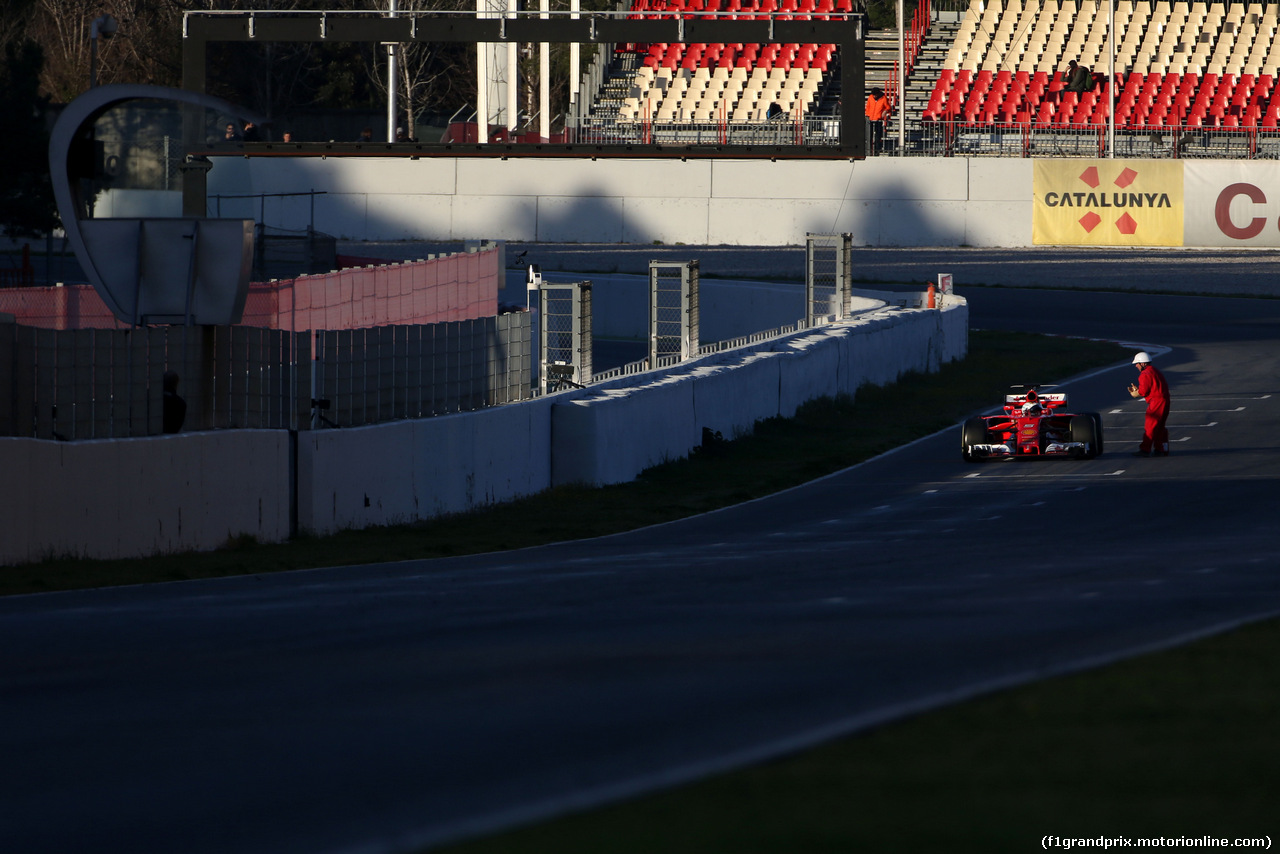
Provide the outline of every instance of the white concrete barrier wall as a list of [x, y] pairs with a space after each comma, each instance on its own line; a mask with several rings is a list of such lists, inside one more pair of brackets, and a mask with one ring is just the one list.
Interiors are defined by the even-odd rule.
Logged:
[[463, 511], [540, 492], [551, 486], [551, 410], [555, 399], [550, 397], [478, 411], [350, 429], [299, 433], [299, 528], [321, 535], [340, 530], [409, 522]]
[[289, 433], [282, 431], [221, 431], [139, 439], [63, 443], [32, 439], [0, 438], [0, 467], [7, 475], [0, 506], [0, 563], [11, 564], [67, 555], [104, 558], [218, 548], [237, 535], [250, 535], [267, 542], [287, 539], [295, 488], [299, 529], [320, 533], [425, 519], [534, 494], [560, 482], [603, 484], [627, 481], [654, 464], [683, 457], [700, 442], [704, 426], [729, 437], [748, 432], [760, 418], [791, 414], [812, 396], [854, 392], [863, 382], [886, 383], [911, 370], [930, 370], [967, 352], [967, 304], [953, 297], [942, 310], [884, 309], [851, 320], [658, 372], [616, 379], [600, 386], [476, 412], [351, 429], [302, 432], [297, 437], [296, 486], [291, 477]]
[[230, 538], [247, 534], [269, 542], [286, 540], [290, 529], [289, 436], [285, 431], [237, 430], [134, 439], [63, 442], [22, 438], [0, 438], [0, 471], [6, 472], [0, 506], [0, 565], [66, 556], [123, 558], [179, 551], [212, 549], [225, 545]]
[[[791, 161], [522, 159], [256, 158], [215, 157], [209, 181], [210, 196], [324, 191], [315, 197], [315, 223], [319, 230], [352, 240], [466, 240], [478, 235], [511, 241], [715, 245], [803, 245], [806, 233], [851, 233], [858, 245], [1012, 247], [1033, 246], [1034, 160], [1019, 158], [870, 158], [863, 161]], [[1201, 247], [1274, 246], [1280, 244], [1274, 224], [1280, 188], [1280, 168], [1264, 160], [1179, 161], [1175, 186], [1182, 193], [1183, 245]], [[267, 225], [303, 231], [311, 221], [310, 198], [269, 197], [210, 201], [210, 215], [257, 218], [261, 210]], [[99, 202], [99, 216], [170, 216], [180, 203], [178, 192], [108, 191]], [[1073, 176], [1080, 163], [1063, 161]]]
[[791, 417], [803, 402], [819, 397], [853, 393], [864, 383], [885, 384], [910, 371], [930, 371], [967, 353], [967, 302], [953, 297], [943, 309], [883, 310], [862, 315], [850, 321], [803, 332], [741, 350], [707, 356], [690, 363], [646, 375], [624, 387], [619, 380], [561, 398], [553, 412], [553, 483], [579, 482], [598, 485], [629, 481], [648, 467], [685, 456], [700, 443], [704, 427], [731, 437], [749, 432], [758, 420], [776, 416]]
[[[351, 240], [466, 240], [476, 236], [511, 241], [716, 245], [803, 245], [807, 233], [852, 233], [857, 244], [876, 246], [1031, 246], [1032, 160], [1004, 158], [870, 158], [864, 161], [615, 160], [609, 159], [285, 158], [214, 157], [208, 188], [209, 196], [324, 191], [314, 198], [316, 229]], [[217, 216], [257, 218], [262, 211], [266, 225], [305, 230], [311, 220], [311, 198], [220, 199]], [[135, 213], [142, 203], [114, 197], [101, 204]]]

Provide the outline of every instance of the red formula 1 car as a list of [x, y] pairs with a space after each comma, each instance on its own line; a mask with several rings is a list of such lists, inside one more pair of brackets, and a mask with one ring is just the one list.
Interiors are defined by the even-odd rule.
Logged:
[[1068, 396], [1064, 393], [1043, 393], [1030, 386], [1015, 386], [1006, 397], [1003, 414], [972, 417], [962, 424], [962, 454], [966, 461], [974, 462], [996, 458], [1025, 458], [1068, 457], [1078, 459], [1091, 459], [1103, 453], [1103, 427], [1100, 415], [1094, 412], [1072, 414], [1066, 411]]

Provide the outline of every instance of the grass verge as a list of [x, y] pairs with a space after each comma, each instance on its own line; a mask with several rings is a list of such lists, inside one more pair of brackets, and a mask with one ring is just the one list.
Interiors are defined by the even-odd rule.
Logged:
[[959, 422], [966, 415], [999, 402], [1010, 383], [1051, 381], [1128, 358], [1126, 351], [1113, 344], [1006, 332], [973, 332], [968, 357], [933, 374], [913, 374], [885, 387], [861, 387], [855, 398], [813, 400], [791, 419], [774, 418], [759, 422], [751, 435], [718, 443], [694, 456], [646, 470], [635, 482], [602, 488], [568, 486], [470, 513], [413, 524], [345, 532], [324, 538], [304, 536], [284, 544], [263, 544], [241, 537], [218, 551], [125, 560], [54, 559], [0, 570], [0, 595], [274, 572], [295, 569], [439, 557], [510, 549], [608, 534], [676, 519], [760, 497], [830, 473]]
[[1197, 846], [1198, 850], [1224, 850], [1238, 839], [1277, 838], [1276, 797], [1280, 775], [1280, 727], [1274, 726], [1274, 710], [1280, 706], [1280, 681], [1273, 679], [1280, 642], [1280, 621], [1272, 620], [1181, 648], [998, 693], [885, 726], [783, 759], [603, 808], [443, 849], [448, 854], [710, 854], [848, 854], [852, 852], [1028, 852], [1042, 849], [1042, 839], [1127, 839], [1227, 839], [1228, 845]]

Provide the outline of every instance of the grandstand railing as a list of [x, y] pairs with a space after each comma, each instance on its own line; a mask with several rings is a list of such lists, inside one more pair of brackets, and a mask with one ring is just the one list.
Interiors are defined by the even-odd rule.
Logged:
[[[1110, 156], [1130, 158], [1229, 159], [1280, 159], [1280, 128], [1244, 127], [1235, 128], [1195, 126], [1182, 124], [1116, 129], [1114, 151], [1109, 150], [1107, 126], [1091, 124], [1044, 125], [1035, 123], [1004, 123], [974, 124], [961, 121], [925, 122], [909, 132], [904, 150], [889, 150], [889, 155], [950, 157], [955, 156], [1050, 157], [1099, 158]], [[887, 142], [896, 141], [887, 135]]]
[[[927, 37], [933, 13], [930, 0], [923, 0], [916, 7], [910, 26], [903, 34], [903, 62], [906, 70], [905, 75], [909, 78], [914, 68], [916, 60]], [[890, 70], [886, 91], [891, 111], [897, 106], [898, 84], [900, 69], [899, 62], [895, 60]]]
[[789, 116], [760, 122], [731, 122], [727, 121], [695, 122], [662, 122], [641, 119], [633, 122], [611, 124], [607, 126], [583, 126], [566, 128], [567, 143], [581, 145], [641, 144], [646, 145], [781, 145], [836, 146], [840, 145], [838, 116]]

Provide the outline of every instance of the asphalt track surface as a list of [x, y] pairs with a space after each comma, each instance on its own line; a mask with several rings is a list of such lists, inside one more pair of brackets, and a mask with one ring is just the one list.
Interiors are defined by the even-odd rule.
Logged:
[[617, 536], [490, 556], [0, 599], [0, 826], [6, 851], [346, 852], [401, 851], [692, 778], [804, 746], [915, 710], [1180, 642], [1280, 612], [1280, 550], [1273, 513], [1280, 469], [1280, 301], [993, 288], [968, 292], [975, 327], [1017, 328], [1129, 341], [1152, 349], [1174, 392], [1171, 458], [1134, 459], [1143, 408], [1123, 391], [1135, 371], [1125, 364], [1070, 382], [1072, 408], [1102, 412], [1108, 452], [1092, 461], [962, 463], [955, 429], [781, 495], [692, 519]]

